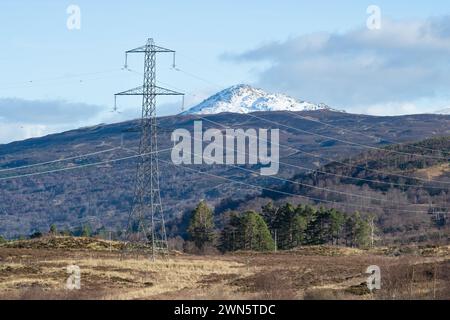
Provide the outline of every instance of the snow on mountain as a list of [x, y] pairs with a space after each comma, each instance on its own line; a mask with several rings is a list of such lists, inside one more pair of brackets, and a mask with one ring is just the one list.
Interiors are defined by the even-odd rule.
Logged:
[[435, 114], [448, 115], [450, 115], [450, 108], [445, 108], [447, 109], [440, 110], [435, 112]]
[[281, 94], [271, 94], [259, 89], [243, 84], [239, 84], [226, 89], [212, 96], [195, 106], [184, 112], [183, 114], [216, 114], [225, 112], [236, 113], [249, 113], [259, 111], [303, 111], [326, 110], [333, 110], [325, 104], [318, 105], [311, 103], [297, 100], [288, 96]]

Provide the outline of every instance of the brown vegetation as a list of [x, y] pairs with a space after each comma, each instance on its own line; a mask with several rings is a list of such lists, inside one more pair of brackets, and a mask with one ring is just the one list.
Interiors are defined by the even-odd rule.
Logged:
[[[119, 248], [120, 244], [116, 243], [112, 250], [101, 241], [69, 238], [57, 238], [46, 242], [52, 244], [52, 250], [43, 247], [43, 242], [23, 241], [0, 246], [0, 299], [7, 299], [450, 299], [450, 247], [412, 247], [401, 251], [388, 248], [365, 250], [322, 246], [312, 247], [301, 247], [291, 251], [272, 253], [239, 252], [225, 255], [197, 256], [177, 253], [153, 262], [144, 254], [136, 252], [124, 254]], [[371, 294], [367, 289], [365, 270], [370, 265], [379, 265], [382, 273], [382, 289]], [[81, 290], [70, 291], [65, 289], [67, 277], [66, 267], [72, 263], [81, 267]], [[73, 247], [74, 242], [90, 244], [78, 250]]]

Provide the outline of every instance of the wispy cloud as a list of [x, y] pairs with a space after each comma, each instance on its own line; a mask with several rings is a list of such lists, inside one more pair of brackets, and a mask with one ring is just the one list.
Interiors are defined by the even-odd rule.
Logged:
[[426, 111], [426, 104], [435, 101], [450, 101], [450, 97], [447, 93], [450, 86], [450, 16], [430, 18], [426, 20], [400, 21], [384, 20], [381, 30], [370, 30], [366, 28], [359, 28], [343, 33], [315, 33], [291, 38], [285, 41], [268, 43], [252, 50], [238, 54], [226, 54], [224, 58], [238, 62], [262, 62], [270, 64], [259, 75], [258, 85], [274, 91], [281, 91], [297, 97], [316, 102], [323, 102], [352, 111], [373, 112], [380, 113], [380, 108], [390, 108], [384, 113], [389, 114], [413, 111], [422, 112], [436, 110], [436, 105], [430, 105]]
[[105, 108], [100, 106], [78, 103], [71, 103], [60, 100], [27, 100], [15, 98], [4, 98], [0, 100], [0, 143], [2, 143], [29, 138], [76, 128], [90, 123], [94, 124], [100, 119], [105, 112]]
[[0, 118], [12, 122], [18, 121], [22, 123], [44, 124], [53, 124], [72, 123], [85, 120], [92, 117], [96, 116], [105, 109], [104, 107], [93, 105], [78, 103], [71, 103], [61, 100], [27, 100], [15, 98], [4, 98], [0, 100]]

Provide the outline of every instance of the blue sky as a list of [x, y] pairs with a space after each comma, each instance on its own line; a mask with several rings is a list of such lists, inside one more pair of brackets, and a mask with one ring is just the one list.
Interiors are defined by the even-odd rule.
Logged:
[[[21, 1], [3, 0], [0, 5], [0, 64], [0, 143], [102, 122], [119, 121], [139, 116], [140, 100], [126, 99], [119, 100], [121, 114], [111, 113], [114, 93], [141, 85], [141, 75], [122, 70], [124, 51], [144, 44], [147, 37], [154, 37], [158, 45], [177, 50], [178, 67], [186, 73], [171, 70], [171, 56], [160, 56], [158, 62], [158, 80], [187, 93], [186, 102], [188, 107], [219, 90], [238, 83], [250, 83], [267, 90], [283, 92], [303, 100], [322, 102], [352, 112], [375, 114], [395, 114], [429, 112], [449, 107], [450, 101], [445, 89], [450, 82], [444, 71], [450, 69], [445, 59], [450, 43], [450, 19], [446, 16], [450, 11], [449, 1], [416, 2], [406, 1], [269, 1], [265, 0], [233, 1], [229, 0], [205, 1], [92, 1], [73, 0]], [[366, 27], [367, 7], [373, 4], [381, 7], [382, 29], [371, 34]], [[81, 29], [69, 31], [66, 26], [67, 8], [72, 3], [81, 8]], [[160, 115], [180, 112], [180, 100], [160, 100]], [[142, 57], [135, 56], [130, 61], [130, 67], [140, 72], [142, 68]]]

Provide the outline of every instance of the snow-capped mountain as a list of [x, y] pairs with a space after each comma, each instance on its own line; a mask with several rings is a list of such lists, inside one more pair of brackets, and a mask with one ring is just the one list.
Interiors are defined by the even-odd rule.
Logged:
[[184, 112], [183, 114], [216, 114], [225, 112], [236, 113], [249, 113], [259, 111], [303, 111], [326, 110], [333, 110], [325, 104], [315, 104], [297, 100], [291, 97], [281, 94], [270, 94], [261, 89], [255, 88], [249, 85], [241, 84], [226, 89], [212, 96], [195, 106]]
[[435, 112], [435, 114], [448, 115], [450, 115], [450, 108], [446, 108], [442, 110], [440, 110]]

